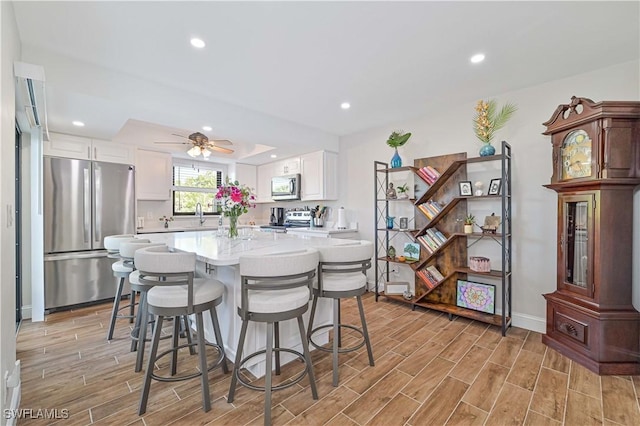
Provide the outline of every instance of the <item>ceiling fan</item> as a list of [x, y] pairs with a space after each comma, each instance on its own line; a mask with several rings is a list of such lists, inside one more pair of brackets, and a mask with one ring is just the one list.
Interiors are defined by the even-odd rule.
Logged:
[[188, 139], [188, 141], [182, 142], [154, 142], [158, 144], [182, 144], [187, 145], [191, 144], [192, 146], [186, 153], [192, 157], [196, 157], [202, 154], [204, 158], [208, 158], [213, 150], [225, 154], [230, 154], [235, 151], [231, 149], [222, 147], [221, 145], [232, 145], [232, 142], [224, 139], [220, 140], [211, 140], [205, 135], [199, 132], [195, 132], [187, 136], [176, 134], [172, 135]]

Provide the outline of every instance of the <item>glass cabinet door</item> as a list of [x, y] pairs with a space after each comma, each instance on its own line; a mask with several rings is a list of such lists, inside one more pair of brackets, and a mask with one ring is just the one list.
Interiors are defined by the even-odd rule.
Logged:
[[559, 199], [560, 217], [559, 238], [558, 287], [593, 298], [593, 281], [592, 277], [593, 251], [593, 210], [595, 194], [588, 193], [580, 195], [561, 195]]

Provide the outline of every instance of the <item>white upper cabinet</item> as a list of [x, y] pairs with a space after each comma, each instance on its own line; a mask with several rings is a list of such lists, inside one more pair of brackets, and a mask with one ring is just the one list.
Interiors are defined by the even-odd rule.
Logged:
[[253, 165], [244, 164], [236, 163], [236, 179], [240, 184], [245, 185], [253, 190], [254, 194], [257, 190], [257, 167]]
[[300, 156], [301, 172], [301, 198], [303, 201], [308, 200], [334, 200], [338, 199], [337, 175], [337, 154], [331, 152], [320, 151], [308, 154]]
[[43, 155], [67, 158], [83, 159], [115, 163], [130, 164], [135, 164], [135, 147], [124, 144], [63, 134], [50, 133], [50, 141], [44, 141]]
[[280, 176], [287, 175], [296, 174], [300, 173], [300, 166], [301, 162], [300, 157], [294, 157], [288, 159], [282, 160], [277, 162], [271, 163], [272, 167], [273, 176]]
[[261, 203], [273, 202], [271, 195], [271, 179], [274, 175], [274, 166], [273, 163], [257, 166], [256, 198], [256, 202]]
[[139, 200], [169, 200], [171, 197], [172, 175], [172, 158], [170, 154], [162, 152], [138, 149], [136, 157], [136, 198]]
[[107, 141], [92, 139], [92, 159], [96, 161], [127, 164], [135, 164], [136, 154], [136, 150], [135, 146]]

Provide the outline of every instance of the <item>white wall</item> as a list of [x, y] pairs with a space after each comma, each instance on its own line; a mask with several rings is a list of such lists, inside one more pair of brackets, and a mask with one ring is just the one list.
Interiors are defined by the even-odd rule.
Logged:
[[[12, 3], [3, 1], [0, 4], [0, 172], [2, 178], [0, 182], [0, 342], [0, 374], [2, 381], [0, 388], [0, 412], [9, 406], [11, 394], [6, 393], [4, 377], [6, 371], [12, 371], [16, 357], [15, 292], [15, 228], [13, 219], [15, 194], [14, 181], [15, 172], [14, 161], [15, 131], [15, 87], [13, 75], [13, 60], [19, 58], [20, 49]], [[6, 420], [2, 414], [0, 423], [5, 424]]]
[[[546, 306], [542, 294], [553, 291], [556, 286], [556, 193], [541, 186], [549, 183], [552, 171], [550, 138], [541, 134], [546, 128], [541, 124], [549, 119], [558, 105], [568, 103], [573, 95], [590, 98], [595, 101], [610, 100], [640, 100], [640, 69], [638, 61], [634, 61], [520, 90], [488, 97], [497, 99], [500, 104], [509, 101], [518, 105], [518, 111], [506, 127], [498, 133], [494, 145], [499, 148], [500, 140], [506, 140], [511, 144], [513, 152], [513, 298], [514, 325], [544, 331]], [[374, 240], [373, 207], [373, 160], [390, 162], [393, 152], [385, 143], [390, 132], [397, 129], [412, 132], [412, 137], [405, 146], [398, 149], [405, 165], [413, 165], [413, 159], [466, 151], [468, 156], [476, 157], [481, 146], [473, 134], [472, 121], [476, 101], [433, 112], [431, 116], [413, 119], [341, 138], [340, 181], [344, 183], [340, 195], [343, 203], [360, 221], [360, 231], [363, 238]], [[636, 209], [640, 212], [640, 197], [636, 197]], [[636, 214], [636, 230], [640, 222], [640, 214]]]

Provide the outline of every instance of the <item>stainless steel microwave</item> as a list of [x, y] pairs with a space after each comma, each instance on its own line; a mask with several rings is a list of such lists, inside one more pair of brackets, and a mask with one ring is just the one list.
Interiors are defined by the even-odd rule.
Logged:
[[300, 200], [300, 186], [301, 174], [295, 174], [293, 175], [289, 175], [273, 177], [271, 181], [271, 195], [273, 200]]

